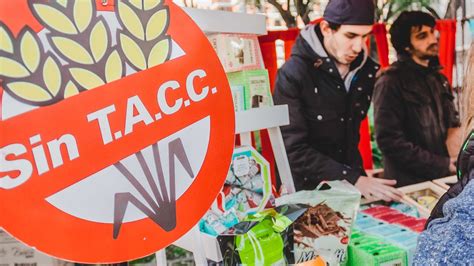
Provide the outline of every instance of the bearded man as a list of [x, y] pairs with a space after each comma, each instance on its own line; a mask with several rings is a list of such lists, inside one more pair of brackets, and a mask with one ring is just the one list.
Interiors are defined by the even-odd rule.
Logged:
[[385, 176], [396, 179], [398, 187], [443, 177], [455, 173], [455, 158], [450, 158], [446, 142], [450, 133], [460, 126], [459, 116], [454, 106], [450, 84], [445, 76], [439, 72], [440, 68], [438, 61], [438, 40], [435, 28], [435, 19], [429, 14], [418, 11], [402, 12], [390, 28], [391, 40], [399, 59], [377, 80], [374, 90], [374, 107], [376, 140], [382, 153], [385, 171]]

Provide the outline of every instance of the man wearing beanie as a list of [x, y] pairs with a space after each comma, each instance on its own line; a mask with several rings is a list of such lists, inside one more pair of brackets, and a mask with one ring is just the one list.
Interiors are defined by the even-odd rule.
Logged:
[[459, 117], [453, 103], [453, 98], [448, 80], [439, 71], [440, 67], [438, 61], [438, 42], [435, 30], [435, 19], [429, 14], [418, 11], [402, 12], [390, 29], [392, 43], [397, 52], [398, 61], [393, 64], [389, 68], [376, 83], [374, 94], [375, 127], [377, 143], [382, 152], [384, 161], [385, 175], [395, 178], [398, 185], [402, 186], [430, 180], [449, 175], [455, 172], [454, 158], [450, 158], [446, 142], [449, 132], [455, 132], [454, 128], [460, 126]]
[[360, 137], [359, 130], [361, 122], [366, 116], [371, 100], [372, 92], [379, 66], [369, 57], [365, 43], [372, 30], [374, 19], [374, 0], [331, 0], [325, 9], [324, 18], [319, 24], [309, 25], [302, 30], [293, 48], [291, 56], [278, 72], [274, 94], [274, 104], [289, 104], [290, 125], [281, 128], [295, 184], [297, 190], [313, 190], [322, 180], [346, 180], [355, 185], [367, 199], [399, 200], [402, 194], [394, 189], [395, 181], [368, 177], [363, 169], [361, 156], [358, 147]]

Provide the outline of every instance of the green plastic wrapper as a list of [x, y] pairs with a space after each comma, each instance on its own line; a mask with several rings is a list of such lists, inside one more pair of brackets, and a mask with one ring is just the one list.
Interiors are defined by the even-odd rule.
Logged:
[[286, 265], [294, 263], [293, 248], [293, 222], [306, 211], [306, 207], [299, 205], [285, 205], [274, 209], [267, 210], [254, 214], [250, 215], [242, 222], [236, 225], [217, 237], [223, 256], [223, 265]]

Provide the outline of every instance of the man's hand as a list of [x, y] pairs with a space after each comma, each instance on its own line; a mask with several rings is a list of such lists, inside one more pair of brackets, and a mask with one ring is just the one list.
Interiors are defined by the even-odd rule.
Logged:
[[456, 162], [457, 158], [450, 158], [449, 170], [450, 174], [452, 174], [456, 173]]
[[404, 195], [403, 193], [393, 187], [396, 183], [396, 180], [390, 179], [386, 179], [376, 178], [364, 176], [360, 176], [356, 183], [355, 182], [355, 187], [359, 190], [366, 199], [371, 201], [374, 200], [383, 200], [388, 202], [393, 201], [400, 201]]

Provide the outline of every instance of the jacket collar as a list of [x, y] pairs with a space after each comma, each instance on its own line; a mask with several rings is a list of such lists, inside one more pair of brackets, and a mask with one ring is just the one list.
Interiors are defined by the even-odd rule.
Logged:
[[404, 65], [405, 65], [424, 74], [427, 74], [439, 71], [442, 67], [439, 63], [439, 59], [438, 57], [434, 57], [434, 58], [430, 60], [428, 67], [423, 66], [417, 63], [408, 55], [402, 54], [400, 54], [396, 57], [398, 57], [398, 61]]

